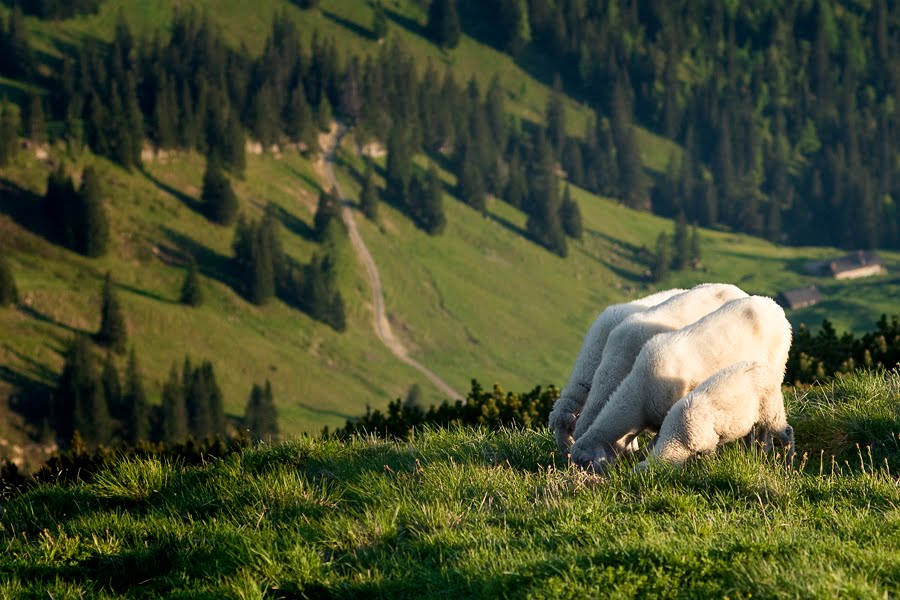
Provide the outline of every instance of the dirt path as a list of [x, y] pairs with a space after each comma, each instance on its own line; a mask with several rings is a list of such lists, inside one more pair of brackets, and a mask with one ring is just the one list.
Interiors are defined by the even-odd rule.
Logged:
[[342, 219], [347, 228], [350, 240], [358, 259], [366, 270], [372, 294], [373, 324], [375, 332], [380, 341], [399, 359], [417, 370], [451, 400], [464, 399], [464, 395], [458, 392], [436, 374], [410, 356], [407, 349], [394, 333], [386, 314], [383, 290], [377, 265], [362, 238], [357, 227], [351, 203], [344, 197], [334, 172], [333, 166], [335, 153], [346, 130], [342, 125], [328, 135], [319, 139], [326, 150], [318, 165], [321, 174], [328, 182], [329, 187], [335, 190], [342, 201]]

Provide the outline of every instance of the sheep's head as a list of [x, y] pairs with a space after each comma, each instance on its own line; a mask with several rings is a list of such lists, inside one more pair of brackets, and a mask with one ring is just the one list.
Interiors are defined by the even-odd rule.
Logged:
[[570, 461], [580, 467], [596, 474], [605, 474], [611, 467], [615, 459], [615, 454], [604, 448], [591, 452], [573, 448]]
[[553, 411], [550, 416], [549, 426], [554, 430], [559, 451], [564, 455], [568, 453], [574, 442], [573, 435], [577, 418], [577, 416], [571, 412]]

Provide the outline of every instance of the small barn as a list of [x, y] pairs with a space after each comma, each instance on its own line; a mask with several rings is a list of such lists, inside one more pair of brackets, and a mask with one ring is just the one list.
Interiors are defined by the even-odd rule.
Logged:
[[822, 300], [823, 296], [819, 290], [814, 284], [809, 287], [786, 290], [779, 293], [776, 300], [782, 307], [790, 309], [797, 309], [815, 305]]
[[838, 279], [852, 279], [877, 275], [887, 273], [881, 258], [877, 253], [869, 251], [858, 251], [830, 261], [826, 262], [826, 274]]

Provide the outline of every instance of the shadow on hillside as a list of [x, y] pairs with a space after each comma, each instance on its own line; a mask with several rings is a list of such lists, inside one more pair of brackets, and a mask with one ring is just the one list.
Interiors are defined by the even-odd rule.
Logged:
[[164, 226], [162, 230], [167, 239], [182, 253], [188, 258], [193, 258], [197, 265], [198, 271], [204, 276], [224, 283], [240, 294], [240, 285], [235, 275], [231, 258], [218, 253], [193, 239], [181, 233]]
[[180, 201], [191, 210], [199, 214], [203, 214], [202, 207], [202, 203], [197, 199], [169, 185], [153, 176], [147, 169], [141, 167], [140, 173], [158, 189], [163, 192], [175, 198]]
[[76, 335], [81, 334], [90, 335], [93, 333], [86, 330], [72, 326], [66, 323], [60, 321], [46, 314], [31, 306], [21, 304], [18, 309], [29, 317], [38, 321], [49, 324]]
[[336, 417], [344, 419], [350, 419], [358, 415], [353, 415], [334, 410], [326, 409], [301, 402], [297, 402], [294, 404], [314, 414], [326, 416]]
[[[623, 260], [633, 261], [641, 265], [646, 261], [642, 255], [646, 252], [645, 248], [618, 240], [592, 229], [586, 229], [585, 234], [592, 237], [601, 239], [613, 246], [610, 250]], [[578, 245], [577, 250], [587, 257], [603, 265], [621, 279], [635, 283], [644, 283], [645, 279], [643, 275], [628, 270], [615, 264], [610, 260], [594, 254]]]
[[7, 215], [18, 224], [33, 233], [46, 237], [46, 229], [43, 217], [43, 198], [31, 191], [21, 187], [16, 183], [4, 177], [0, 177], [0, 212]]
[[179, 304], [171, 298], [167, 298], [155, 293], [129, 285], [120, 283], [116, 283], [115, 286], [133, 294], [147, 298], [156, 301], [169, 304]]
[[322, 190], [320, 183], [314, 179], [296, 169], [289, 165], [285, 165], [286, 170], [290, 171], [293, 175], [299, 179], [305, 182], [312, 191], [317, 194], [321, 192]]
[[9, 349], [21, 365], [18, 369], [8, 365], [0, 365], [0, 381], [5, 381], [16, 388], [16, 393], [11, 395], [8, 404], [9, 409], [20, 415], [36, 431], [40, 431], [43, 422], [50, 414], [53, 391], [57, 384], [58, 374], [43, 364], [15, 350]]
[[[491, 212], [486, 212], [485, 215], [491, 221], [505, 228], [511, 232], [533, 242], [526, 230], [513, 223], [506, 218]], [[498, 202], [501, 200], [496, 200], [494, 201]]]
[[416, 35], [423, 37], [427, 37], [427, 33], [426, 28], [417, 21], [385, 7], [385, 14], [390, 21]]
[[315, 237], [314, 230], [305, 222], [286, 210], [282, 207], [273, 203], [268, 207], [280, 223], [290, 232], [308, 241], [314, 241]]
[[370, 29], [364, 27], [356, 23], [329, 11], [324, 9], [320, 12], [328, 19], [354, 33], [366, 40], [370, 41], [375, 40], [375, 38]]

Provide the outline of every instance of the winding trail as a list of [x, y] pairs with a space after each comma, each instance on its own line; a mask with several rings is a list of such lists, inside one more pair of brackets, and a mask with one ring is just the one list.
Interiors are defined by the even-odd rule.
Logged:
[[358, 259], [366, 270], [372, 294], [373, 318], [373, 326], [377, 337], [398, 359], [417, 370], [451, 400], [464, 399], [464, 395], [456, 391], [445, 381], [432, 371], [411, 357], [407, 349], [394, 333], [386, 314], [383, 289], [377, 265], [362, 238], [357, 227], [351, 203], [342, 192], [334, 171], [334, 158], [346, 129], [344, 125], [339, 125], [336, 132], [325, 138], [325, 151], [321, 167], [322, 173], [336, 192], [341, 201], [341, 215], [348, 231], [349, 237]]

